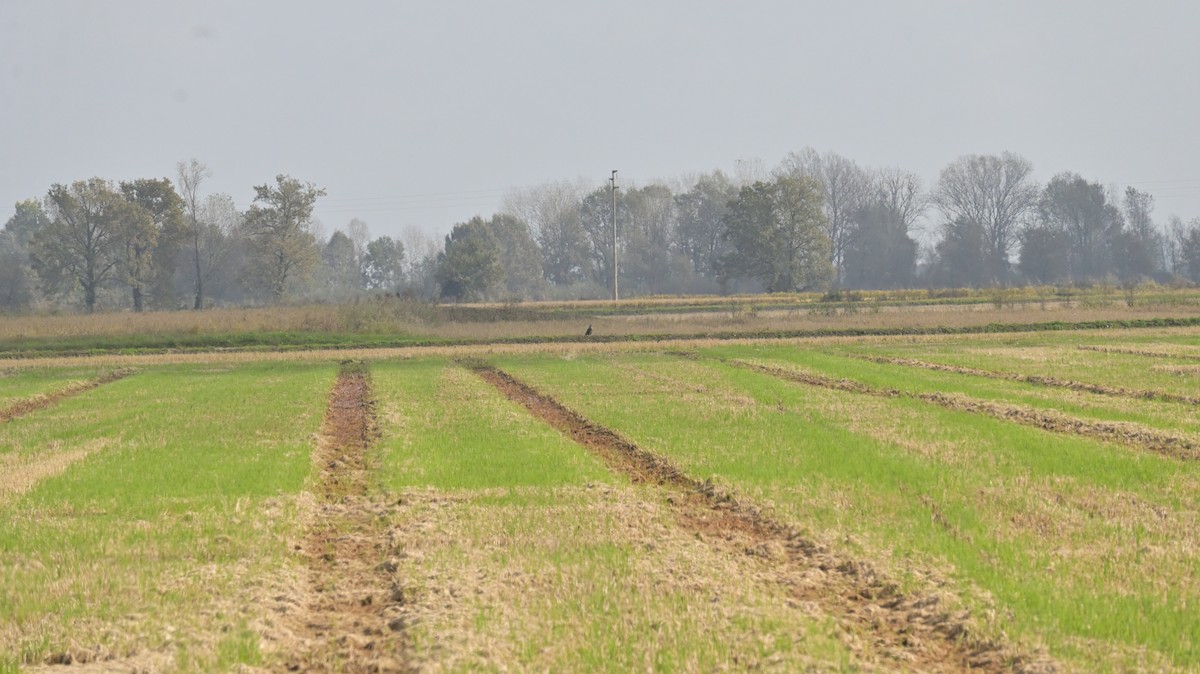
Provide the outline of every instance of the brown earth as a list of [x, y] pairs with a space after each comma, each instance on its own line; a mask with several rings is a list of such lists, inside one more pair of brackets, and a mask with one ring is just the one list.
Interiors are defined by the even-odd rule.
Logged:
[[944, 593], [932, 592], [922, 596], [905, 595], [869, 563], [845, 557], [811, 541], [792, 528], [763, 514], [758, 508], [687, 475], [665, 459], [643, 449], [609, 429], [599, 426], [504, 372], [491, 367], [474, 366], [476, 373], [509, 397], [601, 458], [611, 469], [638, 484], [658, 485], [667, 492], [666, 500], [679, 526], [726, 554], [758, 556], [777, 573], [801, 605], [809, 602], [837, 620], [854, 652], [866, 664], [888, 670], [943, 672], [1051, 672], [1058, 668], [1047, 656], [1022, 653], [1008, 644], [981, 637], [977, 624], [964, 612], [947, 610]]
[[1090, 383], [1045, 376], [1020, 374], [941, 364], [914, 359], [864, 355], [858, 357], [872, 362], [921, 368], [936, 371], [969, 375], [987, 378], [1027, 383], [1044, 387], [1059, 388], [1114, 397], [1137, 399], [1159, 400], [1196, 405], [1200, 405], [1200, 397], [1188, 396], [1150, 389], [1133, 389], [1121, 387], [1113, 387]]
[[17, 417], [25, 415], [38, 410], [47, 408], [65, 399], [96, 388], [128, 376], [135, 371], [126, 367], [108, 373], [92, 380], [74, 383], [56, 391], [22, 400], [4, 409], [0, 409], [0, 423], [5, 423]]
[[1055, 432], [1082, 436], [1112, 442], [1185, 460], [1200, 460], [1200, 444], [1190, 438], [1148, 428], [1135, 423], [1091, 421], [1054, 412], [1016, 405], [1009, 405], [980, 400], [966, 396], [935, 393], [916, 393], [887, 388], [874, 387], [848, 379], [840, 379], [789, 369], [766, 366], [732, 359], [729, 364], [761, 372], [783, 379], [818, 387], [881, 397], [905, 397], [935, 404], [948, 409], [983, 414], [996, 418]]
[[374, 404], [365, 368], [345, 363], [331, 394], [314, 460], [319, 464], [319, 481], [313, 490], [317, 499], [301, 548], [307, 564], [307, 586], [302, 600], [279, 605], [292, 634], [290, 651], [280, 654], [287, 672], [387, 673], [408, 671], [403, 617], [399, 608], [404, 603], [404, 593], [391, 576], [396, 564], [389, 560], [390, 546], [384, 518], [389, 506], [370, 496], [368, 473], [371, 467], [370, 450], [376, 436]]

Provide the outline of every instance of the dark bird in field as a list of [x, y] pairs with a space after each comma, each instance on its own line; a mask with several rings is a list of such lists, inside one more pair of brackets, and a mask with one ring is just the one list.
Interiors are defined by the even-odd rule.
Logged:
[[592, 326], [591, 327], [590, 323], [585, 332], [585, 336], [591, 336], [593, 331]]

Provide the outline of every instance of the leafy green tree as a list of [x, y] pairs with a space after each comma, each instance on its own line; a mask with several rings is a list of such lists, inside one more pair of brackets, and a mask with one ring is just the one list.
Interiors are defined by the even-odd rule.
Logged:
[[1102, 184], [1088, 182], [1077, 174], [1063, 173], [1052, 178], [1046, 186], [1038, 208], [1040, 222], [1046, 227], [1062, 233], [1068, 241], [1068, 263], [1072, 279], [1079, 280], [1101, 278], [1113, 269], [1113, 253], [1119, 244], [1123, 222], [1120, 211], [1108, 202]]
[[1164, 253], [1165, 243], [1153, 220], [1154, 196], [1128, 186], [1124, 195], [1122, 210], [1126, 227], [1117, 245], [1116, 262], [1118, 273], [1124, 279], [1134, 279], [1142, 277], [1151, 277], [1165, 269]]
[[809, 176], [818, 185], [822, 196], [827, 235], [831, 243], [830, 258], [839, 280], [845, 276], [844, 257], [854, 238], [857, 214], [868, 205], [873, 195], [873, 185], [870, 175], [853, 160], [831, 152], [822, 155], [810, 147], [798, 152], [789, 153], [782, 163], [779, 172], [794, 177]]
[[402, 280], [402, 273], [405, 257], [405, 250], [402, 243], [386, 236], [382, 236], [367, 243], [363, 266], [363, 275], [366, 288], [372, 290], [394, 290]]
[[679, 244], [678, 225], [674, 195], [666, 185], [652, 184], [644, 187], [628, 189], [620, 198], [619, 203], [627, 220], [623, 232], [621, 267], [621, 284], [627, 294], [656, 294], [682, 292], [695, 277], [690, 261]]
[[30, 244], [35, 234], [49, 224], [49, 218], [36, 198], [16, 203], [14, 215], [8, 220], [0, 234], [0, 310], [16, 310], [28, 307], [33, 300], [36, 278], [30, 259]]
[[1200, 283], [1200, 218], [1192, 219], [1182, 233], [1180, 240], [1180, 256], [1188, 277], [1194, 282]]
[[321, 255], [329, 283], [329, 289], [333, 291], [334, 295], [345, 297], [351, 295], [360, 288], [361, 276], [354, 243], [346, 233], [338, 230], [333, 233], [323, 249]]
[[988, 233], [984, 226], [972, 220], [958, 219], [945, 224], [942, 239], [936, 244], [935, 257], [931, 272], [931, 279], [934, 285], [945, 287], [984, 287], [996, 281], [993, 259], [989, 257]]
[[830, 260], [830, 242], [822, 209], [822, 198], [819, 185], [810, 178], [784, 175], [769, 183], [761, 182], [742, 188], [738, 196], [731, 204], [725, 218], [726, 235], [732, 250], [722, 259], [722, 273], [726, 279], [742, 277], [756, 279], [762, 282], [768, 292], [791, 291], [826, 288], [832, 279], [833, 270]]
[[1068, 259], [1070, 246], [1066, 236], [1058, 229], [1042, 225], [1037, 225], [1026, 228], [1022, 233], [1019, 266], [1021, 273], [1030, 281], [1043, 284], [1053, 284], [1068, 280], [1070, 273]]
[[[613, 257], [613, 207], [611, 191], [607, 188], [600, 188], [586, 195], [579, 206], [580, 224], [586, 236], [587, 247], [588, 275], [594, 283], [611, 291], [614, 265], [616, 261]], [[617, 194], [616, 235], [618, 243], [624, 240], [624, 226], [629, 220], [623, 192]], [[622, 256], [618, 250], [618, 260]]]
[[917, 243], [909, 236], [902, 212], [882, 200], [864, 208], [856, 215], [852, 235], [844, 254], [845, 284], [852, 288], [873, 288], [890, 289], [911, 287], [915, 277]]
[[499, 263], [503, 272], [499, 289], [506, 298], [529, 299], [540, 295], [544, 286], [541, 253], [527, 224], [515, 216], [497, 213], [487, 223], [488, 228], [499, 249]]
[[124, 243], [120, 229], [130, 206], [109, 181], [97, 177], [68, 185], [54, 184], [46, 196], [46, 209], [51, 221], [35, 234], [32, 241], [35, 268], [45, 284], [52, 290], [67, 291], [77, 288], [82, 291], [84, 305], [89, 313], [95, 310], [99, 290], [106, 284], [116, 279], [119, 267], [123, 259]]
[[277, 175], [275, 185], [266, 184], [255, 187], [256, 198], [246, 214], [243, 227], [248, 243], [248, 260], [243, 269], [243, 281], [249, 290], [267, 294], [275, 301], [283, 299], [291, 282], [303, 282], [309, 278], [319, 263], [320, 255], [316, 239], [311, 230], [313, 209], [318, 198], [325, 195], [324, 190], [285, 175]]
[[717, 279], [719, 272], [720, 260], [728, 251], [728, 244], [723, 236], [724, 228], [723, 221], [730, 202], [736, 198], [738, 190], [730, 178], [720, 171], [699, 176], [695, 184], [690, 190], [675, 197], [678, 239], [682, 253], [689, 259], [695, 272], [708, 279]]
[[501, 250], [488, 225], [481, 217], [477, 216], [466, 223], [457, 224], [446, 237], [444, 251], [438, 256], [435, 277], [441, 288], [441, 296], [460, 300], [475, 301], [488, 299], [497, 290], [504, 278], [504, 271], [500, 261]]
[[123, 281], [130, 286], [133, 309], [138, 312], [143, 311], [146, 288], [151, 288], [159, 306], [169, 305], [173, 291], [171, 283], [174, 271], [173, 263], [186, 233], [182, 200], [176, 192], [170, 180], [165, 179], [142, 179], [121, 183], [120, 190], [131, 208], [127, 208], [120, 232], [125, 247], [120, 271]]

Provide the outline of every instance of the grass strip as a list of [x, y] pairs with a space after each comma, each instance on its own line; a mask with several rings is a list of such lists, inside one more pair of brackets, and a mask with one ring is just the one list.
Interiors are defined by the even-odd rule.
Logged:
[[[905, 597], [893, 583], [866, 569], [861, 561], [836, 557], [792, 528], [763, 514], [761, 509], [685, 474], [663, 457], [645, 450], [607, 428], [598, 425], [499, 369], [476, 365], [475, 372], [540, 419], [558, 429], [603, 459], [610, 468], [629, 477], [636, 484], [654, 484], [671, 488], [681, 498], [668, 500], [681, 526], [699, 537], [727, 542], [735, 531], [746, 537], [735, 546], [740, 551], [766, 550], [765, 556], [800, 577], [813, 568], [825, 572], [827, 584], [796, 592], [798, 600], [815, 602], [841, 619], [849, 633], [867, 631], [875, 644], [897, 659], [890, 665], [917, 663], [921, 667], [968, 671], [1009, 671], [1026, 667], [1032, 659], [997, 641], [965, 638], [970, 630], [964, 617], [930, 609], [929, 597]], [[865, 613], [873, 616], [869, 623], [855, 616]]]
[[[800, 387], [779, 378], [707, 359], [694, 360], [646, 353], [504, 357], [499, 366], [650, 451], [666, 456], [691, 475], [706, 476], [763, 505], [782, 520], [803, 528], [814, 539], [879, 567], [905, 587], [933, 583], [948, 590], [985, 621], [984, 631], [1001, 630], [1031, 649], [1042, 643], [1068, 666], [1087, 671], [1192, 671], [1200, 658], [1191, 635], [1200, 583], [1196, 561], [1200, 477], [1196, 465], [1071, 435], [1061, 435], [903, 397], [878, 397], [819, 387]], [[771, 348], [795, 352], [793, 345]]]
[[138, 339], [97, 337], [11, 342], [0, 341], [0, 359], [16, 360], [50, 356], [75, 357], [106, 355], [141, 355], [237, 351], [242, 352], [460, 346], [503, 344], [648, 343], [681, 340], [801, 339], [805, 338], [996, 334], [1175, 327], [1192, 327], [1200, 325], [1200, 317], [1167, 317], [1147, 319], [1085, 321], [1057, 321], [1026, 323], [995, 323], [961, 326], [908, 326], [739, 331], [732, 330], [622, 335], [575, 335], [496, 337], [484, 339], [420, 338], [385, 335], [282, 333], [253, 333], [215, 336], [201, 335], [184, 338], [147, 335]]

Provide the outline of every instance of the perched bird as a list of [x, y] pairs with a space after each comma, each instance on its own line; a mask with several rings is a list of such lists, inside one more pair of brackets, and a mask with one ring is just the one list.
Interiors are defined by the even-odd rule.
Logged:
[[585, 332], [585, 336], [591, 336], [593, 331], [592, 326], [591, 327], [590, 323]]

